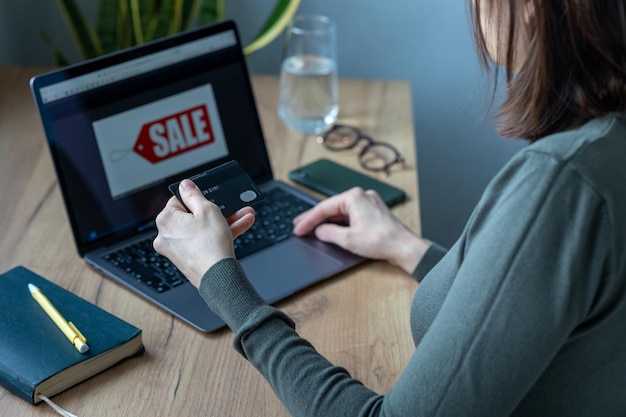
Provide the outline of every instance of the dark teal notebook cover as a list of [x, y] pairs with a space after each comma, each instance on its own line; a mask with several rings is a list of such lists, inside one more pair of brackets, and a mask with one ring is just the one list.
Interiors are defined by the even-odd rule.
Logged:
[[[43, 381], [69, 367], [79, 364], [86, 366], [96, 357], [141, 335], [141, 330], [94, 305], [23, 267], [17, 267], [0, 275], [0, 384], [28, 402], [33, 403], [39, 402], [39, 398], [34, 398], [35, 388]], [[32, 297], [27, 287], [28, 283], [36, 284], [67, 320], [73, 322], [86, 338], [90, 349], [87, 353], [81, 355]], [[134, 354], [143, 354], [143, 344], [140, 350]]]

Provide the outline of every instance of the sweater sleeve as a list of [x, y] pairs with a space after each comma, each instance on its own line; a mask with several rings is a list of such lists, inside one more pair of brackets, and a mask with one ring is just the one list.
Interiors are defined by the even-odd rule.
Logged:
[[[565, 167], [547, 156], [519, 157], [502, 173], [486, 192], [457, 245], [432, 269], [425, 264], [418, 268], [418, 276], [430, 270], [417, 291], [416, 302], [434, 300], [436, 313], [430, 318], [407, 366], [392, 390], [384, 395], [373, 392], [351, 377], [346, 370], [329, 362], [295, 331], [292, 321], [277, 310], [264, 304], [248, 283], [236, 260], [227, 260], [208, 271], [203, 278], [200, 291], [209, 305], [235, 333], [235, 346], [264, 376], [293, 416], [458, 416], [461, 409], [464, 416], [504, 416], [511, 415], [590, 310], [607, 255], [607, 225], [601, 201], [592, 188]], [[435, 247], [425, 260], [441, 258], [442, 252]], [[412, 321], [425, 320], [414, 313]]]
[[436, 243], [433, 241], [411, 275], [419, 282], [422, 282], [423, 279], [438, 262], [446, 255], [447, 249]]
[[371, 411], [378, 409], [383, 397], [366, 388], [358, 381], [353, 379], [345, 369], [332, 364], [316, 351], [312, 345], [296, 333], [294, 323], [281, 311], [266, 304], [250, 284], [238, 262], [232, 258], [226, 258], [209, 269], [202, 278], [199, 290], [206, 303], [234, 332], [233, 340], [234, 348], [253, 364], [268, 381], [277, 395], [294, 416], [327, 416], [344, 415], [354, 416], [377, 415]]

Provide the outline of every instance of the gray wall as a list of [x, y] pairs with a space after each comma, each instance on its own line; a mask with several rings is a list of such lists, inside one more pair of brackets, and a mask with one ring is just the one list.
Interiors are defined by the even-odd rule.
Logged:
[[[417, 140], [419, 177], [423, 232], [425, 236], [450, 246], [456, 239], [488, 181], [497, 171], [525, 143], [498, 138], [492, 119], [484, 115], [489, 89], [476, 60], [467, 18], [466, 0], [384, 0], [302, 0], [299, 13], [324, 13], [339, 24], [339, 72], [342, 77], [401, 79], [410, 82], [412, 86], [415, 132]], [[45, 29], [66, 52], [74, 47], [56, 6], [56, 2], [27, 0], [0, 0], [0, 64], [49, 64], [52, 56], [38, 34]], [[228, 15], [238, 21], [243, 39], [251, 39], [273, 2], [246, 2], [233, 0], [228, 2]], [[250, 70], [254, 73], [278, 73], [281, 41], [276, 41], [250, 58]], [[96, 8], [93, 1], [79, 0], [89, 16], [95, 16]]]

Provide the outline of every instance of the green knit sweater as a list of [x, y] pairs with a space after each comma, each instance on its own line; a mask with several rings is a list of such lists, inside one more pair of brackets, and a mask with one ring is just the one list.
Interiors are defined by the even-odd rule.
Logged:
[[236, 259], [224, 259], [212, 267], [201, 280], [200, 292], [209, 305], [234, 332], [234, 346], [263, 374], [293, 416], [329, 417], [334, 416], [625, 416], [626, 408], [626, 222], [621, 216], [626, 214], [626, 117], [615, 114], [588, 123], [580, 129], [547, 137], [520, 151], [499, 173], [486, 190], [457, 243], [447, 252], [433, 244], [413, 274], [421, 283], [415, 295], [411, 313], [412, 334], [417, 348], [393, 389], [384, 395], [370, 391], [341, 368], [331, 364], [295, 332], [293, 322], [282, 312], [266, 304], [251, 287]]

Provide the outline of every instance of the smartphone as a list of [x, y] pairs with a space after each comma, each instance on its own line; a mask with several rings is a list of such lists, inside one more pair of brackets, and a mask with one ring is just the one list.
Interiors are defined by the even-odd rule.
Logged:
[[293, 170], [289, 174], [289, 178], [296, 183], [302, 185], [327, 196], [338, 194], [353, 187], [358, 186], [366, 190], [371, 189], [377, 191], [385, 203], [390, 207], [403, 201], [407, 198], [404, 191], [396, 187], [335, 162], [327, 159], [320, 159], [311, 163]]

